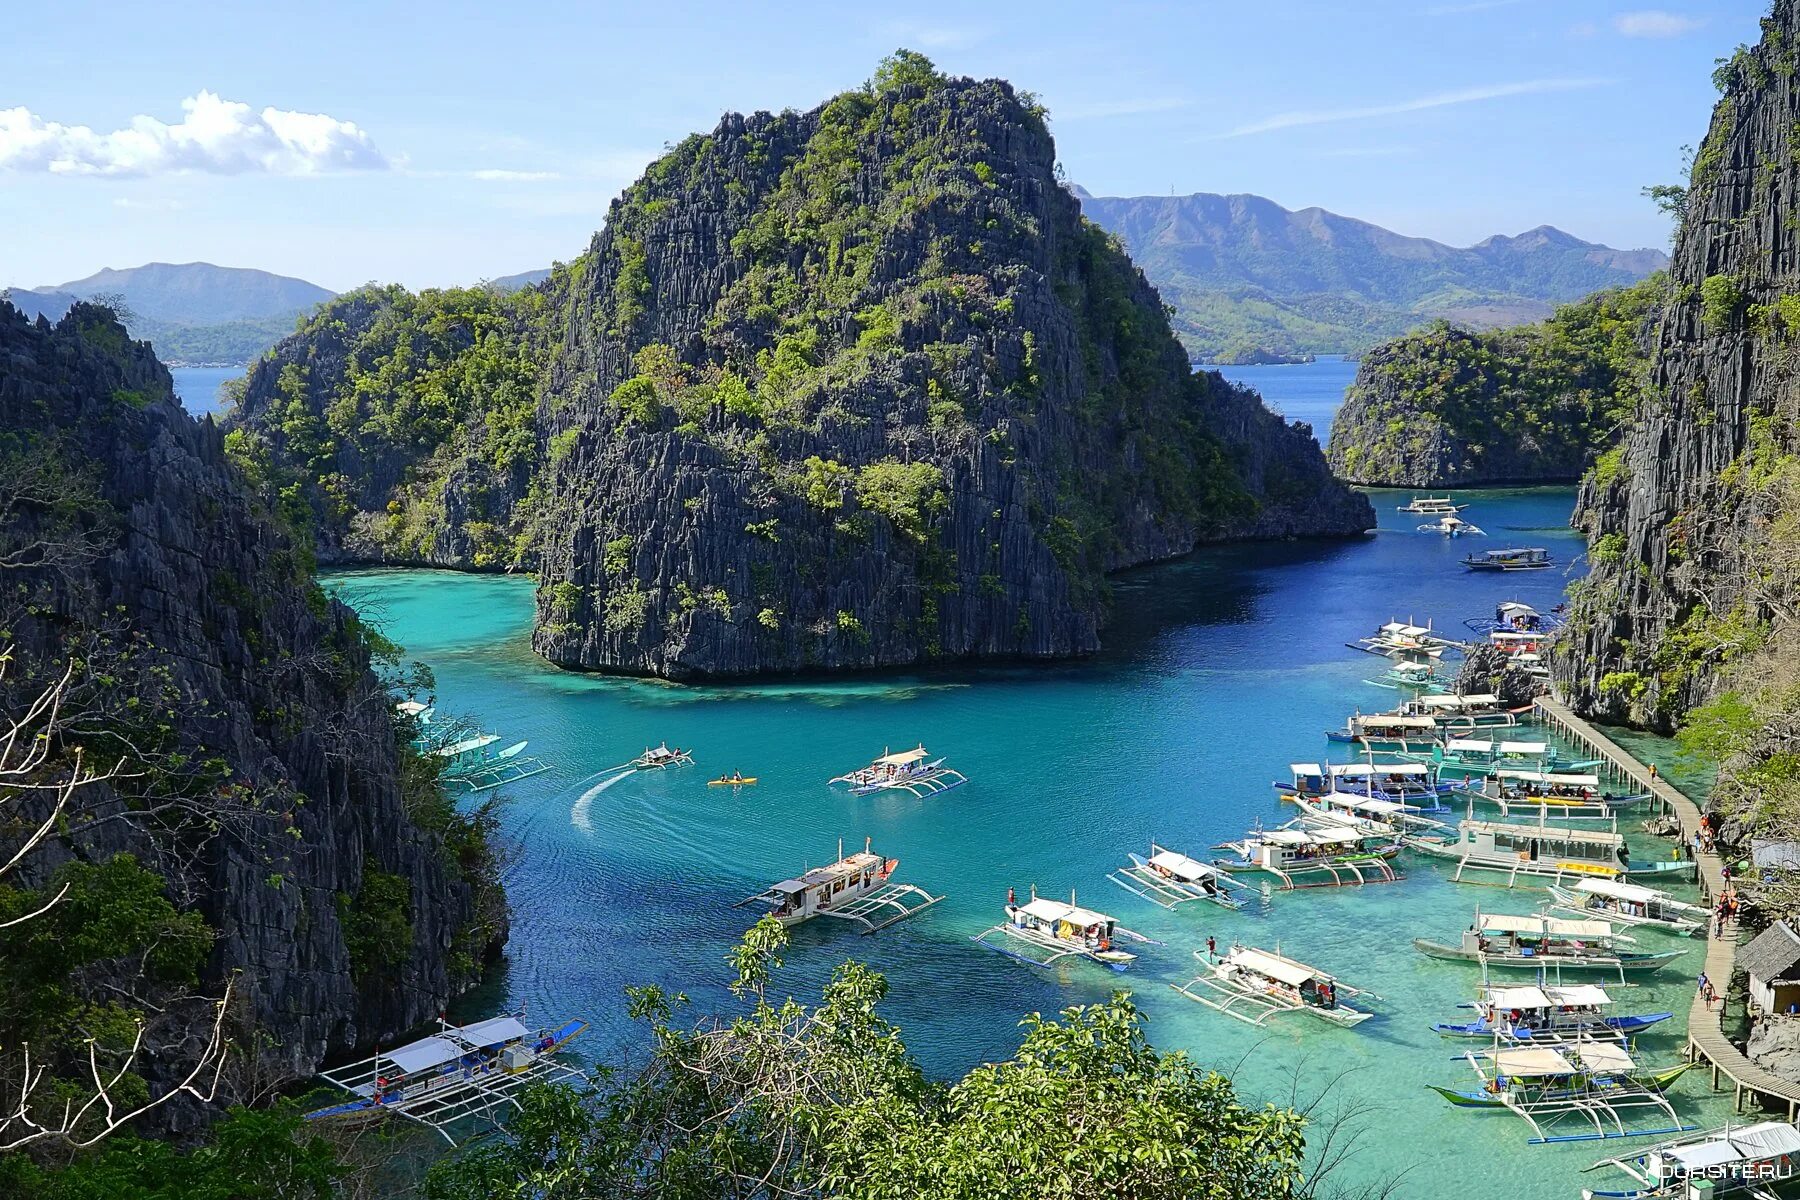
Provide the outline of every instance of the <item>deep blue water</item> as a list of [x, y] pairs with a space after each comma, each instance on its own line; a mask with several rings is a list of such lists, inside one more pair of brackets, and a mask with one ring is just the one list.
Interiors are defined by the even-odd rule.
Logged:
[[244, 367], [174, 367], [170, 369], [175, 393], [189, 413], [197, 417], [219, 413], [224, 406], [218, 392], [222, 385], [245, 374]]
[[[1405, 862], [1406, 879], [1382, 886], [1278, 894], [1251, 909], [1163, 912], [1111, 885], [1105, 876], [1153, 838], [1193, 852], [1289, 816], [1269, 785], [1290, 763], [1327, 755], [1323, 733], [1351, 711], [1391, 707], [1396, 695], [1364, 683], [1382, 664], [1343, 645], [1396, 615], [1453, 628], [1511, 597], [1548, 609], [1580, 568], [1581, 541], [1566, 526], [1572, 491], [1541, 488], [1470, 493], [1470, 518], [1495, 536], [1454, 542], [1414, 531], [1419, 519], [1393, 511], [1403, 494], [1373, 492], [1382, 529], [1357, 541], [1228, 546], [1120, 577], [1104, 652], [1082, 663], [695, 688], [561, 673], [531, 656], [529, 580], [412, 571], [357, 572], [331, 580], [436, 672], [443, 711], [466, 714], [557, 764], [508, 793], [503, 823], [518, 852], [507, 880], [516, 915], [505, 971], [474, 1006], [592, 1019], [583, 1052], [603, 1057], [640, 1043], [623, 1012], [622, 987], [652, 981], [688, 992], [699, 1012], [731, 1011], [723, 955], [752, 918], [731, 903], [865, 839], [902, 862], [897, 877], [948, 897], [924, 915], [870, 938], [827, 920], [796, 929], [784, 980], [797, 993], [815, 992], [835, 962], [856, 955], [889, 975], [889, 1011], [929, 1070], [948, 1076], [1016, 1049], [1020, 1015], [1100, 1000], [1114, 987], [1131, 987], [1157, 1042], [1232, 1071], [1247, 1096], [1280, 1101], [1334, 1084], [1340, 1096], [1370, 1106], [1369, 1150], [1355, 1166], [1367, 1179], [1413, 1167], [1402, 1196], [1439, 1197], [1451, 1168], [1481, 1197], [1535, 1200], [1576, 1194], [1576, 1168], [1601, 1156], [1599, 1146], [1528, 1148], [1518, 1119], [1451, 1109], [1425, 1083], [1465, 1084], [1468, 1069], [1428, 1027], [1474, 995], [1475, 969], [1419, 957], [1413, 936], [1453, 937], [1475, 910], [1530, 912], [1544, 894], [1453, 884], [1428, 860]], [[1379, 1017], [1351, 1032], [1297, 1017], [1261, 1030], [1219, 1016], [1174, 993], [1207, 934], [1280, 948], [1384, 995]], [[1008, 886], [1069, 892], [1159, 940], [1125, 976], [1084, 964], [1037, 970], [971, 944], [970, 937], [998, 921]], [[937, 798], [849, 797], [825, 781], [879, 753], [920, 742], [970, 775], [970, 784]], [[1471, 548], [1510, 542], [1551, 547], [1557, 570], [1504, 578], [1466, 573], [1456, 561]], [[1668, 943], [1689, 948], [1688, 960], [1649, 986], [1622, 990], [1627, 1011], [1684, 1010], [1700, 943]], [[696, 749], [698, 767], [623, 776], [608, 770], [661, 740]], [[1724, 1113], [1694, 1074], [1680, 1086], [1684, 1116], [1715, 1121]], [[1642, 1042], [1648, 1057], [1668, 1062], [1680, 1048], [1679, 1020]], [[737, 794], [704, 781], [736, 769], [762, 780]], [[1641, 838], [1638, 856], [1668, 852]]]
[[1354, 379], [1359, 364], [1334, 355], [1318, 357], [1313, 363], [1287, 365], [1207, 368], [1217, 370], [1228, 380], [1254, 388], [1262, 394], [1267, 405], [1291, 421], [1298, 420], [1310, 423], [1321, 446], [1328, 440], [1332, 421], [1346, 389]]

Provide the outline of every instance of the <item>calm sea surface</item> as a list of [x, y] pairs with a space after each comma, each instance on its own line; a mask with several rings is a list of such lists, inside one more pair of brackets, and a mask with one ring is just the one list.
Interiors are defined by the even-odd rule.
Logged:
[[1338, 356], [1322, 356], [1311, 363], [1275, 366], [1222, 367], [1217, 369], [1226, 379], [1257, 389], [1270, 407], [1288, 419], [1309, 422], [1321, 444], [1328, 440], [1332, 421], [1346, 388], [1353, 382], [1359, 364]]
[[245, 374], [244, 367], [170, 367], [175, 393], [189, 413], [197, 417], [219, 413], [223, 406], [218, 392], [222, 385]]
[[[1540, 488], [1469, 493], [1471, 518], [1494, 536], [1455, 543], [1414, 530], [1419, 518], [1394, 511], [1404, 494], [1372, 492], [1382, 528], [1360, 541], [1223, 547], [1119, 578], [1105, 652], [1083, 663], [703, 688], [567, 674], [536, 660], [529, 649], [532, 583], [523, 579], [415, 571], [344, 572], [329, 580], [437, 673], [441, 712], [464, 714], [556, 764], [507, 792], [503, 823], [518, 852], [507, 881], [516, 915], [504, 973], [469, 1006], [477, 1016], [525, 1005], [535, 1017], [588, 1017], [581, 1053], [599, 1059], [643, 1044], [624, 1014], [623, 987], [652, 981], [688, 992], [699, 1012], [731, 1012], [723, 956], [754, 916], [733, 902], [864, 841], [902, 862], [896, 877], [948, 898], [923, 915], [869, 938], [828, 919], [795, 929], [785, 982], [796, 994], [814, 994], [836, 962], [856, 956], [888, 974], [893, 990], [886, 1010], [929, 1070], [948, 1076], [1016, 1049], [1020, 1015], [1102, 1000], [1115, 986], [1131, 988], [1156, 1041], [1232, 1073], [1247, 1098], [1284, 1103], [1323, 1092], [1368, 1109], [1356, 1179], [1406, 1173], [1401, 1196], [1552, 1200], [1611, 1183], [1575, 1174], [1619, 1143], [1530, 1147], [1519, 1119], [1453, 1109], [1425, 1084], [1468, 1085], [1462, 1048], [1429, 1032], [1429, 1022], [1464, 1018], [1478, 978], [1474, 967], [1424, 959], [1409, 944], [1419, 934], [1453, 940], [1476, 910], [1529, 913], [1545, 894], [1456, 884], [1427, 859], [1403, 858], [1399, 883], [1272, 895], [1237, 914], [1195, 904], [1167, 913], [1111, 885], [1106, 876], [1153, 838], [1193, 853], [1291, 815], [1270, 786], [1291, 762], [1326, 758], [1324, 734], [1351, 711], [1389, 708], [1397, 694], [1365, 683], [1383, 664], [1343, 646], [1396, 615], [1454, 630], [1511, 597], [1548, 609], [1580, 568], [1581, 540], [1566, 527], [1572, 491]], [[1193, 975], [1191, 952], [1209, 936], [1278, 948], [1383, 995], [1378, 1017], [1351, 1031], [1293, 1015], [1259, 1030], [1204, 1009], [1169, 988]], [[1007, 887], [1078, 897], [1159, 940], [1122, 976], [1086, 963], [1042, 971], [981, 948], [968, 939], [1000, 920]], [[971, 777], [969, 785], [932, 799], [848, 796], [825, 782], [884, 751], [922, 743]], [[1288, 414], [1327, 429], [1323, 373], [1347, 379], [1353, 363], [1239, 370]], [[1613, 989], [1623, 1012], [1685, 1011], [1702, 946], [1649, 931], [1639, 941], [1689, 952], [1649, 985]], [[1472, 546], [1549, 546], [1558, 569], [1503, 579], [1467, 573], [1456, 562]], [[695, 768], [624, 775], [612, 769], [662, 740], [696, 751]], [[1684, 1120], [1716, 1125], [1730, 1113], [1695, 1071], [1675, 1091]], [[1680, 1051], [1682, 1017], [1641, 1040], [1642, 1055], [1662, 1064]], [[705, 782], [736, 770], [761, 781], [738, 793]], [[1655, 840], [1633, 836], [1637, 857], [1667, 854]]]

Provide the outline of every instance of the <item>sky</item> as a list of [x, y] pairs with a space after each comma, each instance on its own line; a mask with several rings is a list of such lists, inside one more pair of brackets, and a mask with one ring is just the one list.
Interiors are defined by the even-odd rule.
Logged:
[[732, 111], [805, 109], [866, 79], [883, 55], [902, 45], [929, 55], [946, 73], [1005, 77], [1045, 102], [1067, 177], [1101, 196], [1250, 191], [1292, 208], [1316, 206], [1457, 246], [1546, 224], [1616, 247], [1666, 246], [1670, 227], [1639, 190], [1679, 179], [1682, 147], [1700, 142], [1715, 97], [1709, 77], [1715, 59], [1758, 37], [1759, 0], [1672, 0], [1669, 7], [1587, 0], [1192, 0], [1187, 3], [759, 3], [390, 3], [362, 0], [250, 5], [63, 2], [15, 6], [0, 44], [0, 286], [41, 286], [148, 261], [206, 261], [297, 275], [338, 291], [376, 280], [422, 287], [475, 282], [579, 255], [614, 197], [664, 148]]

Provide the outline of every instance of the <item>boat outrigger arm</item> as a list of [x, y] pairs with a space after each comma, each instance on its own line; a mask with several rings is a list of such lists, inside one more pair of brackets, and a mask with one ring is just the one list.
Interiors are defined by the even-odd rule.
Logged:
[[523, 1111], [517, 1095], [530, 1085], [563, 1080], [579, 1084], [583, 1074], [553, 1058], [558, 1050], [587, 1027], [584, 1021], [572, 1020], [553, 1030], [532, 1031], [516, 1016], [503, 1016], [460, 1027], [441, 1022], [438, 1034], [320, 1074], [321, 1078], [353, 1094], [348, 1102], [304, 1114], [307, 1120], [355, 1118], [391, 1113], [431, 1128], [453, 1146], [458, 1145], [450, 1127], [465, 1120], [480, 1119], [492, 1124], [509, 1107]]
[[[818, 907], [809, 915], [842, 919], [861, 926], [862, 935], [870, 935], [924, 911], [944, 899], [943, 895], [933, 896], [924, 889], [912, 884], [887, 882], [861, 895], [842, 902], [835, 907]], [[757, 903], [779, 903], [788, 898], [792, 890], [804, 887], [797, 881], [785, 881], [737, 902], [732, 907], [743, 907]]]

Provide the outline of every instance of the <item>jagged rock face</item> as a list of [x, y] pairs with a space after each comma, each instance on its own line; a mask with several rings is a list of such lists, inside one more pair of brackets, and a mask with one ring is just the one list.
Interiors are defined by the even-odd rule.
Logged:
[[1637, 720], [1665, 730], [1720, 685], [1719, 665], [1755, 640], [1787, 593], [1787, 572], [1777, 551], [1793, 495], [1786, 466], [1795, 450], [1794, 421], [1799, 414], [1794, 331], [1800, 320], [1790, 294], [1800, 291], [1800, 246], [1794, 233], [1800, 184], [1800, 95], [1796, 94], [1794, 46], [1800, 45], [1800, 23], [1793, 0], [1779, 0], [1764, 23], [1764, 40], [1721, 70], [1725, 90], [1696, 161], [1686, 214], [1673, 257], [1671, 300], [1660, 328], [1647, 392], [1615, 470], [1596, 472], [1583, 486], [1576, 517], [1590, 538], [1591, 579], [1574, 598], [1574, 617], [1555, 657], [1558, 674], [1581, 711]]
[[1766, 1018], [1757, 1021], [1752, 1025], [1746, 1049], [1747, 1056], [1758, 1065], [1785, 1079], [1800, 1081], [1800, 1022], [1790, 1018]]
[[[469, 978], [451, 967], [452, 945], [471, 918], [471, 889], [452, 868], [437, 837], [416, 827], [402, 796], [394, 716], [349, 609], [318, 592], [309, 567], [226, 458], [218, 430], [185, 414], [148, 343], [132, 343], [107, 311], [79, 305], [53, 329], [0, 302], [0, 459], [52, 455], [91, 490], [59, 509], [33, 501], [8, 511], [8, 544], [29, 544], [37, 531], [86, 529], [91, 549], [60, 560], [33, 554], [0, 568], [0, 620], [15, 669], [1, 682], [9, 708], [78, 653], [89, 671], [109, 670], [99, 696], [141, 692], [168, 709], [135, 717], [168, 739], [163, 750], [178, 762], [221, 762], [224, 782], [189, 802], [190, 817], [175, 826], [127, 818], [73, 823], [55, 849], [27, 860], [33, 885], [71, 856], [97, 862], [127, 850], [162, 873], [176, 902], [201, 913], [218, 936], [202, 982], [213, 996], [233, 977], [247, 1023], [263, 1035], [240, 1046], [282, 1077], [308, 1077], [327, 1056], [396, 1036], [436, 1013]], [[413, 941], [378, 973], [354, 981], [339, 910], [374, 870], [405, 880]], [[93, 811], [118, 816], [122, 802], [101, 786]], [[110, 720], [97, 722], [91, 737], [115, 736]]]
[[[853, 92], [807, 114], [727, 116], [710, 136], [689, 138], [617, 203], [593, 246], [547, 381], [545, 408], [555, 425], [535, 648], [558, 664], [685, 678], [821, 668], [864, 668], [979, 656], [1056, 657], [1095, 650], [1106, 609], [1104, 573], [1227, 538], [1356, 534], [1374, 525], [1368, 501], [1330, 480], [1308, 429], [1286, 426], [1251, 394], [1190, 370], [1152, 290], [1056, 180], [1046, 126], [1001, 81], [935, 80]], [[706, 404], [706, 396], [736, 394], [742, 380], [749, 401]]]

